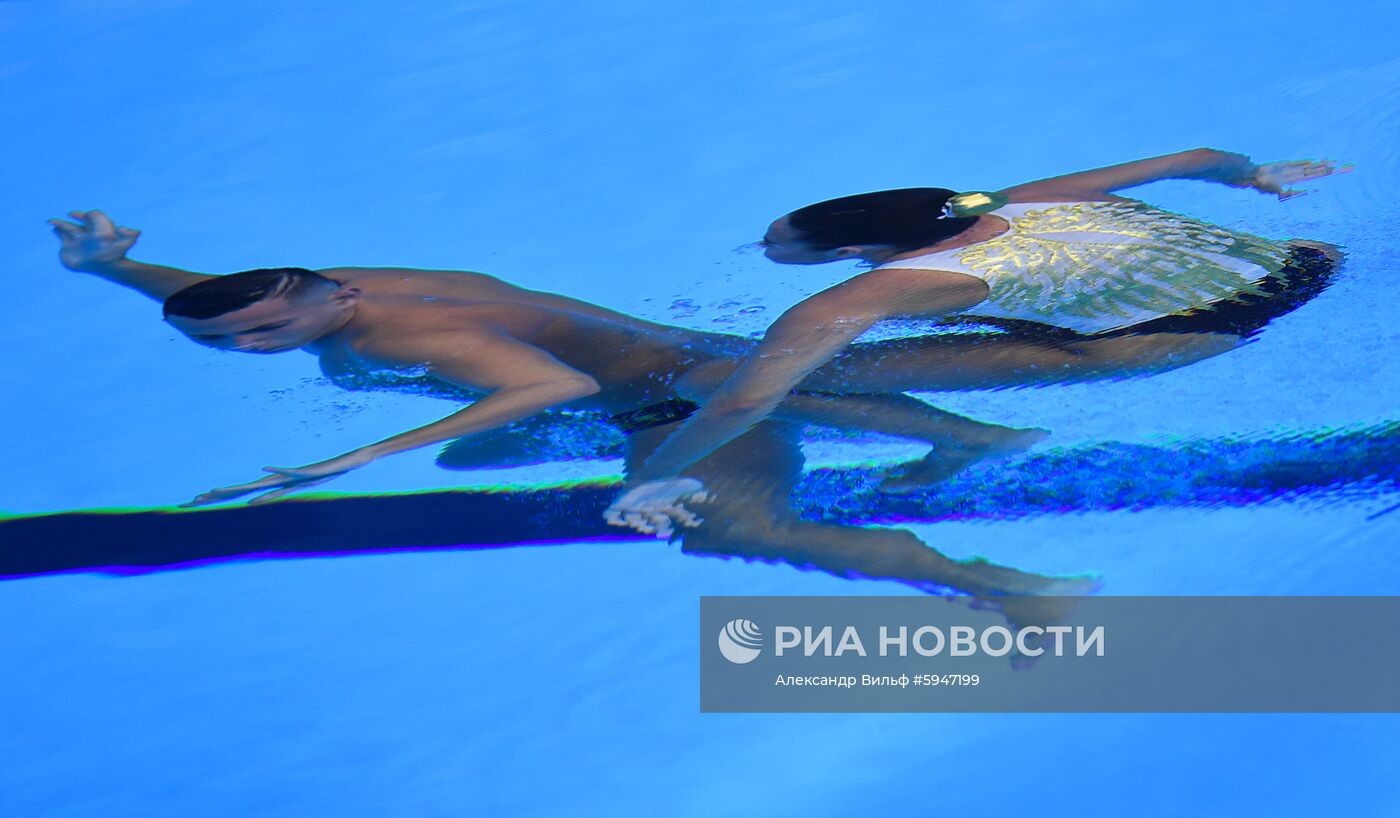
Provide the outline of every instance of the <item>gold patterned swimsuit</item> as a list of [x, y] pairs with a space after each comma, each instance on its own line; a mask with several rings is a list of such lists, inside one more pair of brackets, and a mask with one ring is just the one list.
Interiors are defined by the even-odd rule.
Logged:
[[1256, 283], [1281, 269], [1288, 256], [1285, 244], [1216, 226], [1137, 202], [1010, 203], [994, 212], [1010, 224], [1007, 233], [976, 244], [887, 263], [880, 268], [944, 270], [972, 275], [985, 281], [991, 290], [987, 300], [966, 311], [975, 315], [1030, 320], [1088, 333], [1110, 330], [1202, 306], [1243, 293], [1261, 294]]

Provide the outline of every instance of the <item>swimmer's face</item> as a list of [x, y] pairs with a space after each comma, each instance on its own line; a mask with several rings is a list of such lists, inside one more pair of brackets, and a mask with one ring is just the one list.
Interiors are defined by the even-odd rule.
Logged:
[[172, 315], [166, 321], [197, 343], [217, 349], [264, 354], [271, 354], [296, 349], [326, 336], [343, 326], [353, 314], [359, 291], [353, 288], [343, 288], [332, 290], [328, 288], [292, 298], [280, 297], [264, 299], [248, 306], [213, 318], [201, 319]]
[[760, 243], [764, 250], [764, 254], [769, 260], [783, 264], [819, 264], [856, 257], [860, 252], [860, 248], [846, 247], [831, 249], [817, 249], [803, 241], [800, 233], [790, 226], [789, 219], [785, 216], [773, 222], [769, 227]]

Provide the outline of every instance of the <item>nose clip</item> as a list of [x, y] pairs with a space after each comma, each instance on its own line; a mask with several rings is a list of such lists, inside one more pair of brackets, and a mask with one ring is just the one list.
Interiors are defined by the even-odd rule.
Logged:
[[743, 254], [750, 254], [756, 251], [761, 251], [766, 245], [764, 241], [761, 240], [740, 245], [734, 248], [732, 252]]

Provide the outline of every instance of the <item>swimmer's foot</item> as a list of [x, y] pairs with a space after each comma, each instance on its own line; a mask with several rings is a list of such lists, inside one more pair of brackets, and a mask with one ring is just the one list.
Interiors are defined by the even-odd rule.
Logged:
[[950, 447], [939, 447], [925, 457], [904, 466], [896, 473], [884, 478], [877, 487], [880, 491], [891, 494], [902, 494], [918, 491], [951, 477], [977, 463], [1005, 459], [1019, 454], [1050, 435], [1049, 430], [1038, 428], [1008, 429], [1004, 433], [985, 443]]
[[[1096, 593], [1103, 587], [1098, 577], [1086, 575], [1082, 576], [1051, 578], [1047, 577], [1044, 585], [1034, 593], [1000, 596], [985, 600], [982, 606], [998, 610], [1015, 631], [1031, 626], [1043, 628], [1067, 622], [1079, 606], [1081, 597]], [[1012, 667], [1018, 669], [1029, 668], [1038, 658], [1014, 650], [1010, 656]]]
[[1073, 614], [1078, 605], [1078, 597], [1090, 595], [1098, 591], [1101, 586], [1100, 580], [1092, 576], [1079, 576], [1075, 577], [1050, 578], [1042, 590], [1032, 594], [1022, 594], [999, 596], [990, 601], [989, 606], [999, 611], [1013, 627], [1020, 628], [1031, 626], [1043, 627], [1061, 623]]

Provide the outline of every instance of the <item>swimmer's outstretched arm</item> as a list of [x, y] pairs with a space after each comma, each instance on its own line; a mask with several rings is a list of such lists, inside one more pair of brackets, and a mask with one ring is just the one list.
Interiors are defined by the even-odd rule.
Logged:
[[288, 493], [314, 486], [385, 456], [489, 430], [599, 392], [599, 385], [591, 376], [567, 366], [539, 348], [491, 329], [465, 328], [460, 330], [402, 335], [371, 342], [356, 350], [366, 358], [390, 365], [425, 365], [436, 377], [453, 384], [489, 393], [474, 403], [439, 420], [321, 462], [293, 468], [265, 467], [272, 475], [253, 482], [211, 490], [183, 505], [188, 507], [220, 502], [250, 493], [267, 492], [250, 501], [254, 504], [270, 501]]
[[1045, 201], [1108, 198], [1113, 191], [1167, 179], [1182, 179], [1208, 181], [1275, 194], [1282, 200], [1306, 193], [1289, 187], [1298, 182], [1350, 170], [1329, 160], [1284, 161], [1258, 165], [1245, 155], [1208, 148], [1196, 149], [1044, 179], [1008, 188], [1002, 191], [1014, 201]]
[[215, 276], [134, 261], [125, 256], [140, 236], [140, 230], [117, 226], [100, 210], [87, 211], [73, 211], [68, 214], [73, 221], [50, 219], [49, 223], [61, 241], [60, 260], [68, 269], [92, 274], [138, 291], [157, 301], [163, 301], [169, 296], [195, 283]]

